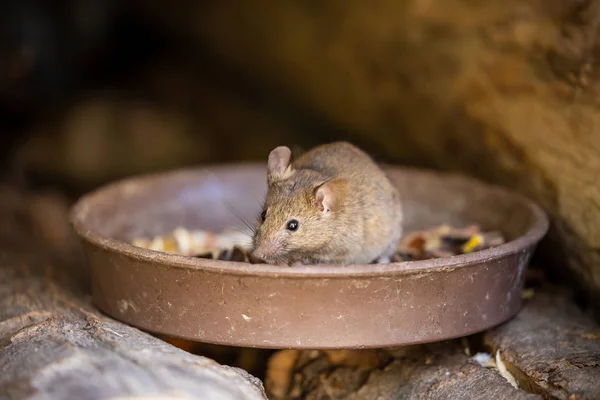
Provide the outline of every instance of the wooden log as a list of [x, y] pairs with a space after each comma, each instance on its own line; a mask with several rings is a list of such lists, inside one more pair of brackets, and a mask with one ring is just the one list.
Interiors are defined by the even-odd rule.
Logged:
[[[0, 238], [0, 399], [92, 399], [123, 398], [184, 399], [266, 399], [261, 381], [242, 370], [221, 365], [209, 359], [193, 355], [170, 345], [150, 335], [104, 316], [95, 309], [86, 295], [85, 274], [72, 274], [68, 264], [60, 261], [67, 254], [57, 255], [56, 243], [49, 243], [41, 238], [59, 238], [66, 227], [66, 218], [61, 222], [52, 218], [48, 213], [31, 215], [25, 211], [34, 203], [39, 205], [34, 196], [22, 196], [17, 192], [0, 188], [5, 197], [0, 200]], [[83, 265], [75, 253], [70, 252], [73, 263], [81, 269]], [[62, 209], [42, 206], [41, 210]], [[42, 232], [37, 238], [31, 234], [35, 231]], [[12, 212], [6, 211], [9, 204], [13, 205]], [[50, 230], [43, 231], [40, 226], [47, 226]], [[28, 215], [29, 219], [18, 218]]]
[[[468, 358], [457, 342], [424, 346], [414, 346], [388, 352], [388, 356], [391, 360], [381, 366], [371, 365], [364, 360], [375, 356], [376, 351], [349, 351], [344, 354], [329, 352], [312, 355], [308, 352], [301, 352], [298, 356], [301, 365], [300, 369], [294, 372], [288, 392], [280, 397], [273, 396], [274, 399], [349, 399], [356, 400], [379, 399], [497, 399], [542, 400], [541, 396], [514, 388], [504, 378], [494, 371], [483, 367]], [[282, 393], [281, 389], [271, 383], [271, 393]]]
[[600, 395], [600, 327], [585, 315], [560, 292], [556, 293], [539, 293], [512, 321], [486, 333], [484, 339], [487, 346], [494, 352], [499, 350], [508, 369], [518, 381], [520, 386], [532, 392], [542, 394], [545, 398], [566, 399], [598, 399]]
[[[220, 365], [208, 359], [187, 353], [151, 336], [102, 315], [92, 307], [86, 294], [86, 274], [75, 272], [82, 267], [65, 219], [66, 204], [56, 195], [24, 194], [20, 191], [0, 186], [0, 372], [0, 398], [72, 398], [91, 399], [142, 396], [157, 398], [266, 399], [261, 382], [241, 370]], [[540, 290], [516, 318], [475, 338], [398, 349], [371, 351], [280, 351], [271, 359], [266, 381], [272, 399], [374, 399], [489, 399], [595, 399], [600, 392], [597, 378], [600, 367], [600, 328], [557, 291]], [[498, 370], [483, 367], [470, 358], [477, 349], [478, 338], [485, 344], [480, 350], [497, 353], [519, 387], [515, 387]]]
[[236, 73], [262, 85], [282, 104], [293, 104], [345, 131], [351, 138], [368, 144], [389, 160], [466, 173], [519, 190], [541, 203], [552, 214], [554, 226], [547, 244], [549, 261], [556, 261], [554, 271], [584, 288], [588, 298], [600, 309], [600, 149], [599, 76], [597, 72], [600, 1], [493, 0], [489, 1], [439, 0], [312, 2], [297, 1], [275, 2], [266, 0], [242, 4], [222, 1], [186, 2], [177, 8], [161, 0], [138, 2], [139, 10], [170, 29], [196, 41], [197, 47], [206, 49]]
[[[356, 400], [379, 399], [551, 399], [578, 400], [596, 399], [600, 394], [600, 328], [590, 317], [584, 315], [561, 291], [544, 289], [530, 300], [517, 317], [498, 327], [473, 337], [439, 343], [386, 350], [336, 351], [278, 351], [270, 360], [265, 383], [267, 391], [273, 399], [335, 399], [340, 398]], [[478, 351], [491, 357], [491, 363], [483, 366], [472, 357]], [[504, 367], [508, 373], [501, 372]]]

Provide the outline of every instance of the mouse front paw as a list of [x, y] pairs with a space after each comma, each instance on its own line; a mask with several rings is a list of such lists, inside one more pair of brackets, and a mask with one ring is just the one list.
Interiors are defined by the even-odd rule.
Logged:
[[292, 263], [288, 266], [292, 267], [301, 266], [307, 265], [302, 261], [296, 261]]
[[391, 258], [388, 256], [383, 256], [375, 259], [374, 263], [379, 264], [387, 264], [391, 263]]

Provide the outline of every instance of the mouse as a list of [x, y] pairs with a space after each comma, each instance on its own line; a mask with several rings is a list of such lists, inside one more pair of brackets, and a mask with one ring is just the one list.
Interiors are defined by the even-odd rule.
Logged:
[[288, 146], [277, 146], [268, 154], [266, 177], [267, 188], [262, 209], [256, 223], [252, 239], [251, 257], [265, 263], [290, 266], [328, 264], [343, 265], [380, 263], [388, 264], [395, 253], [402, 234], [403, 211], [400, 193], [377, 163], [364, 151], [348, 141], [338, 141], [316, 146], [292, 160], [292, 152]]

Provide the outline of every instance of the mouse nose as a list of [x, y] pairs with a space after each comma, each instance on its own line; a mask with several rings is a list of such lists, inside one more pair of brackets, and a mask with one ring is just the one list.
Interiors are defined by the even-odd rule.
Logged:
[[263, 243], [257, 247], [254, 251], [254, 255], [258, 257], [263, 259], [271, 257], [276, 254], [276, 253], [278, 249], [276, 243], [272, 242], [265, 242], [267, 243]]

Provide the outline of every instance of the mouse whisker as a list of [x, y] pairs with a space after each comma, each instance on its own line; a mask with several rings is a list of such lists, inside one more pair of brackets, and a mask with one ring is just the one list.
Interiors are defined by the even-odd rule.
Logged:
[[254, 234], [255, 233], [247, 228], [247, 227], [234, 224], [231, 228], [235, 231], [240, 233], [248, 237], [249, 242], [250, 241], [252, 237]]
[[256, 232], [256, 227], [254, 226], [245, 218], [232, 206], [228, 204], [225, 204], [226, 206], [229, 210], [236, 218], [240, 220], [247, 229], [248, 230], [242, 233], [247, 233], [250, 235], [248, 236], [253, 236]]

